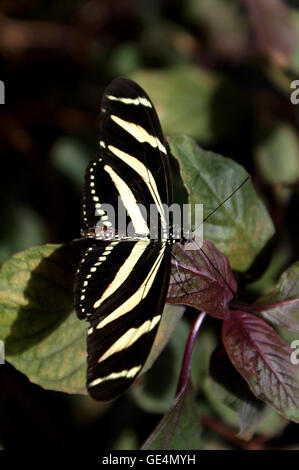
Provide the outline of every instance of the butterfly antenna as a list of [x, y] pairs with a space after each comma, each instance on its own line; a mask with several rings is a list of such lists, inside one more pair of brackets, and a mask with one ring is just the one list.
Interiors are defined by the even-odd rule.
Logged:
[[[209, 218], [223, 205], [241, 188], [250, 178], [250, 176], [247, 176], [237, 188], [225, 199], [215, 208], [213, 210], [209, 215], [204, 218], [200, 225], [206, 221]], [[195, 229], [196, 230], [197, 226]]]
[[206, 216], [203, 220], [195, 229], [196, 231], [197, 227], [198, 227], [211, 217], [219, 208], [220, 207], [228, 201], [235, 193], [241, 189], [244, 184], [250, 179], [250, 176], [247, 176], [237, 188], [233, 190], [233, 192], [226, 198], [216, 207], [212, 211], [209, 215]]
[[[204, 222], [210, 217], [238, 191], [250, 178], [250, 176], [247, 176], [237, 188], [226, 198], [207, 216], [204, 218], [200, 225]], [[215, 271], [216, 271], [233, 295], [235, 295], [235, 293], [227, 281], [222, 274], [213, 263], [203, 249], [204, 248], [200, 248], [200, 250], [205, 257], [213, 267]], [[197, 226], [195, 229], [196, 230]]]

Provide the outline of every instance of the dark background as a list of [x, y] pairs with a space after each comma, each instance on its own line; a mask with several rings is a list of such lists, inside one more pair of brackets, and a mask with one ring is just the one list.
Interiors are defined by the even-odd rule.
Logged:
[[[81, 192], [84, 170], [88, 160], [97, 156], [100, 98], [105, 86], [116, 76], [127, 76], [145, 70], [164, 72], [181, 65], [206, 70], [213, 75], [222, 74], [231, 89], [238, 89], [237, 102], [227, 102], [225, 109], [219, 103], [226, 97], [227, 88], [219, 89], [209, 102], [213, 123], [209, 137], [195, 136], [201, 146], [238, 160], [250, 173], [254, 184], [267, 206], [277, 230], [270, 258], [273, 262], [264, 282], [253, 287], [251, 292], [260, 292], [276, 278], [285, 266], [298, 259], [298, 185], [299, 173], [298, 134], [298, 107], [290, 103], [290, 82], [299, 78], [299, 12], [296, 1], [260, 0], [189, 0], [182, 2], [173, 0], [77, 1], [70, 2], [31, 0], [17, 2], [2, 0], [0, 6], [0, 78], [5, 84], [5, 105], [0, 105], [0, 215], [1, 219], [0, 262], [4, 262], [17, 252], [35, 245], [63, 242], [78, 237], [81, 226]], [[108, 405], [99, 404], [86, 397], [49, 391], [31, 383], [10, 365], [0, 365], [0, 443], [5, 449], [46, 448], [80, 450], [116, 448], [138, 448], [161, 418], [160, 414], [146, 413], [129, 394]], [[220, 444], [235, 448], [250, 448], [250, 443], [238, 442], [227, 424], [222, 428], [216, 415], [215, 421], [206, 422], [215, 448]], [[261, 445], [279, 448], [298, 444], [297, 425], [291, 424], [268, 438], [267, 443]], [[167, 134], [180, 132], [179, 117], [173, 128], [161, 119]], [[240, 107], [232, 129], [225, 131], [233, 109]], [[178, 83], [177, 93], [184, 96], [184, 79]]]

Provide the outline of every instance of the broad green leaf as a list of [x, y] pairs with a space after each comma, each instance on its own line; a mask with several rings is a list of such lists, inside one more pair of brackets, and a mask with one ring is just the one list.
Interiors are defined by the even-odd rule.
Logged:
[[[137, 71], [129, 76], [138, 83], [148, 94], [157, 110], [162, 126], [165, 135], [186, 134], [206, 143], [210, 142], [225, 135], [235, 133], [241, 124], [247, 98], [238, 90], [237, 85], [229, 82], [224, 78], [199, 67], [189, 66], [180, 66], [162, 70]], [[231, 117], [227, 120], [227, 111], [229, 107]]]
[[266, 182], [273, 184], [281, 183], [282, 184], [291, 184], [295, 182], [299, 179], [299, 146], [297, 134], [291, 126], [285, 123], [277, 123], [272, 129], [268, 129], [265, 134], [261, 139], [256, 151], [256, 163], [262, 176]]
[[189, 137], [182, 136], [169, 139], [172, 154], [178, 159], [182, 178], [189, 195], [189, 202], [193, 204], [203, 204], [203, 214], [204, 218], [208, 216], [218, 207], [215, 213], [203, 224], [203, 236], [214, 243], [219, 250], [227, 256], [233, 269], [240, 271], [246, 271], [274, 232], [273, 224], [262, 202], [258, 196], [250, 181], [246, 182], [241, 188], [220, 207], [218, 206], [235, 191], [248, 175], [240, 165], [230, 159], [221, 156], [212, 152], [203, 150]]
[[230, 318], [223, 320], [223, 328], [222, 333], [223, 343], [230, 359], [234, 366], [247, 382], [255, 396], [273, 406], [283, 416], [299, 423], [299, 369], [291, 360], [292, 350], [287, 343], [280, 338], [273, 328], [261, 319], [251, 314], [239, 311], [231, 311]]
[[86, 242], [79, 241], [63, 245], [45, 245], [33, 248], [17, 254], [2, 266], [0, 273], [0, 338], [5, 341], [6, 359], [22, 372], [27, 375], [30, 380], [46, 388], [73, 393], [85, 393], [86, 357], [86, 323], [78, 320], [73, 309], [73, 287], [74, 273], [78, 262], [86, 246]]
[[[0, 339], [5, 342], [6, 359], [27, 376], [32, 381], [46, 388], [72, 393], [85, 393], [86, 371], [86, 333], [87, 323], [78, 319], [73, 309], [73, 293], [74, 273], [86, 247], [90, 244], [90, 240], [79, 239], [64, 245], [42, 245], [17, 254], [1, 267], [0, 274]], [[145, 370], [149, 369], [167, 343], [177, 323], [184, 311], [183, 307], [167, 306], [150, 356]]]
[[289, 329], [290, 331], [299, 332], [299, 262], [296, 262], [283, 273], [274, 289], [258, 300], [253, 306], [254, 312], [272, 324], [276, 326]]
[[202, 447], [200, 439], [201, 429], [197, 407], [194, 398], [191, 384], [189, 383], [176, 398], [170, 409], [156, 428], [146, 441], [142, 448], [146, 450], [192, 450], [201, 449]]

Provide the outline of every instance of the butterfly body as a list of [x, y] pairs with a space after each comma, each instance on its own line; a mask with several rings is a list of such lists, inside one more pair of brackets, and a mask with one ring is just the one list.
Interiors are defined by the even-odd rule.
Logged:
[[102, 106], [99, 159], [89, 163], [86, 171], [83, 195], [83, 235], [93, 238], [94, 242], [84, 254], [77, 271], [75, 283], [75, 305], [78, 317], [87, 320], [90, 324], [87, 337], [87, 387], [91, 396], [99, 400], [111, 400], [126, 389], [140, 372], [149, 354], [161, 319], [170, 277], [171, 251], [173, 241], [171, 221], [166, 209], [172, 204], [172, 188], [169, 169], [168, 150], [155, 109], [146, 93], [133, 81], [124, 78], [120, 78], [113, 81], [104, 92]]

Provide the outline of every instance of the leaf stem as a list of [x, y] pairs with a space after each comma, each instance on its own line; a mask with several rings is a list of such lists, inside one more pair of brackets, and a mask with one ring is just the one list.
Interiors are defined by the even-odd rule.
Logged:
[[192, 354], [196, 338], [206, 316], [206, 312], [201, 312], [194, 321], [190, 331], [186, 345], [182, 362], [181, 370], [176, 395], [182, 392], [182, 390], [186, 388], [190, 378], [191, 368], [191, 362]]

